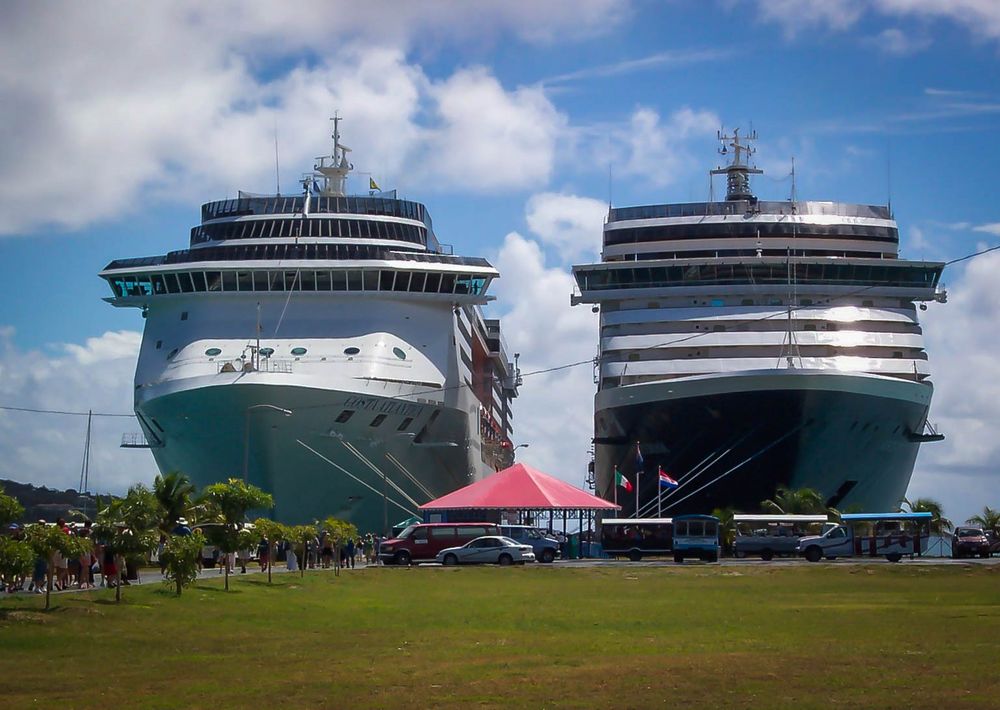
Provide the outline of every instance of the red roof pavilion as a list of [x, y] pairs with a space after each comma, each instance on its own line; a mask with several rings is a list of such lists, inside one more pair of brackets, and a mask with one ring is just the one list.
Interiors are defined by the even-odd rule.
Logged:
[[619, 510], [620, 506], [588, 493], [558, 479], [523, 464], [518, 463], [493, 475], [420, 506], [421, 511], [452, 510], [464, 509], [471, 510], [502, 509], [535, 510]]

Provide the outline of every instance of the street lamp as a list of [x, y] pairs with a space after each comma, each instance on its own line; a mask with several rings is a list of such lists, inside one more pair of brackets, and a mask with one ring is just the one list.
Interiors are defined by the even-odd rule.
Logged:
[[529, 442], [516, 445], [512, 450], [512, 453], [518, 449], [523, 447], [526, 448], [530, 446]]
[[281, 413], [285, 416], [291, 416], [293, 412], [287, 409], [273, 405], [267, 404], [257, 404], [247, 407], [245, 414], [245, 434], [244, 441], [243, 474], [243, 481], [247, 484], [248, 476], [249, 450], [250, 430], [250, 415], [253, 410], [262, 409], [270, 409]]

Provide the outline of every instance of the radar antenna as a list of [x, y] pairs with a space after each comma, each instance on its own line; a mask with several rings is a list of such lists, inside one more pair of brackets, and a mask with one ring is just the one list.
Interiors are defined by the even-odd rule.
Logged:
[[334, 116], [330, 120], [334, 122], [334, 129], [331, 136], [334, 142], [334, 147], [331, 155], [317, 157], [312, 174], [305, 177], [303, 182], [311, 178], [320, 196], [345, 196], [347, 174], [353, 170], [353, 164], [348, 160], [347, 153], [352, 152], [350, 148], [340, 143], [339, 123], [342, 119], [336, 111]]
[[755, 202], [756, 198], [750, 190], [750, 174], [763, 174], [762, 170], [750, 165], [750, 160], [756, 151], [749, 142], [757, 140], [756, 131], [752, 130], [748, 135], [740, 137], [740, 128], [735, 128], [732, 135], [724, 134], [722, 130], [717, 132], [717, 136], [722, 145], [719, 149], [720, 156], [732, 153], [732, 159], [729, 165], [724, 168], [720, 167], [710, 171], [710, 175], [725, 174], [727, 178], [726, 201], [743, 200]]

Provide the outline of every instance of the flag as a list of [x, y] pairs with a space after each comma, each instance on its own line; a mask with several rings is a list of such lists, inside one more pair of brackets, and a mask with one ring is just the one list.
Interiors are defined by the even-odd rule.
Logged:
[[370, 184], [370, 190], [379, 191], [380, 191], [380, 188], [371, 176], [370, 176], [369, 180]]
[[633, 487], [631, 483], [624, 475], [619, 472], [616, 466], [615, 471], [615, 481], [616, 485], [625, 488], [625, 490], [629, 492], [633, 490]]
[[671, 477], [660, 467], [658, 469], [659, 484], [661, 488], [675, 489], [675, 488], [679, 487], [679, 483]]
[[635, 467], [637, 474], [644, 472], [644, 460], [640, 450], [639, 441], [636, 444], [636, 452]]

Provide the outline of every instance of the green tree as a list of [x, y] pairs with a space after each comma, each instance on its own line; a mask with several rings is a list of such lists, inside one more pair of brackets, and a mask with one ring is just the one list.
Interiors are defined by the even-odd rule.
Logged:
[[5, 529], [12, 523], [20, 519], [24, 513], [24, 509], [16, 498], [5, 494], [4, 488], [0, 485], [0, 528]]
[[267, 568], [268, 578], [268, 583], [272, 584], [272, 568], [275, 560], [277, 543], [283, 541], [293, 541], [293, 536], [289, 527], [282, 524], [276, 521], [265, 518], [259, 518], [253, 522], [254, 531], [256, 535], [266, 540], [268, 544], [268, 564]]
[[827, 513], [823, 498], [819, 492], [810, 488], [804, 488], [793, 490], [783, 486], [778, 486], [774, 497], [761, 502], [761, 508], [767, 513], [787, 515], [808, 514], [823, 514]]
[[[215, 542], [224, 554], [237, 552], [245, 541], [245, 537], [241, 535], [247, 513], [252, 510], [269, 509], [273, 507], [273, 497], [262, 490], [239, 479], [232, 478], [226, 483], [216, 483], [205, 488], [202, 495], [203, 501], [207, 503], [210, 516], [215, 518], [221, 525], [218, 533], [215, 537]], [[229, 591], [229, 567], [228, 560], [225, 564], [225, 589]]]
[[47, 571], [45, 605], [46, 610], [50, 609], [50, 597], [56, 552], [68, 559], [81, 556], [91, 549], [91, 541], [87, 538], [82, 538], [69, 535], [56, 525], [40, 524], [28, 525], [25, 532], [25, 540], [36, 555], [47, 561]]
[[290, 541], [298, 542], [301, 546], [302, 553], [300, 559], [300, 576], [304, 577], [304, 571], [306, 567], [307, 559], [306, 555], [308, 543], [316, 538], [316, 528], [312, 525], [300, 525], [289, 528]]
[[94, 529], [95, 536], [114, 556], [117, 569], [115, 602], [120, 602], [121, 598], [122, 579], [126, 560], [140, 561], [147, 557], [156, 546], [159, 538], [158, 527], [162, 517], [162, 508], [154, 493], [139, 483], [131, 487], [123, 499], [113, 499], [108, 506], [99, 512]]
[[166, 581], [175, 585], [176, 595], [180, 597], [183, 588], [190, 585], [197, 579], [199, 570], [198, 560], [206, 543], [205, 537], [197, 532], [190, 535], [170, 535], [160, 558], [165, 563]]
[[9, 537], [0, 536], [0, 594], [6, 589], [12, 589], [26, 575], [31, 572], [36, 555], [31, 546], [23, 540], [16, 540]]
[[911, 513], [928, 512], [932, 514], [931, 522], [929, 526], [930, 532], [937, 535], [941, 535], [953, 530], [953, 522], [943, 516], [943, 507], [941, 503], [929, 498], [920, 498], [910, 501], [909, 499], [903, 498], [902, 505], [907, 507]]
[[191, 515], [192, 507], [192, 501], [195, 491], [195, 487], [186, 475], [176, 470], [163, 475], [158, 475], [155, 479], [153, 485], [153, 492], [162, 509], [162, 513], [158, 526], [161, 532], [168, 534], [175, 528], [177, 520]]
[[985, 506], [982, 513], [971, 517], [967, 520], [967, 524], [980, 526], [985, 530], [992, 531], [995, 535], [1000, 536], [1000, 510], [993, 509], [988, 506]]
[[330, 538], [334, 554], [334, 567], [335, 575], [339, 575], [341, 555], [341, 549], [346, 543], [350, 539], [358, 540], [359, 534], [358, 528], [353, 524], [343, 520], [332, 517], [328, 517], [323, 521], [322, 528]]
[[720, 535], [723, 551], [727, 554], [732, 555], [736, 532], [734, 520], [734, 510], [731, 508], [716, 508], [712, 511], [712, 515], [720, 519]]

